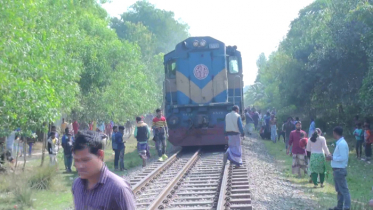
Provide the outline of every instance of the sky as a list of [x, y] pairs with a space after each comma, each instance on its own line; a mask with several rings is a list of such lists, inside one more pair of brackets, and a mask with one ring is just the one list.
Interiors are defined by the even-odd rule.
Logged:
[[[223, 42], [227, 45], [237, 45], [237, 50], [241, 51], [243, 63], [244, 85], [249, 85], [254, 83], [257, 73], [256, 61], [262, 51], [268, 57], [272, 52], [276, 50], [281, 40], [283, 40], [288, 32], [291, 21], [298, 17], [299, 10], [312, 3], [314, 0], [232, 0], [225, 1], [210, 0], [147, 0], [158, 8], [174, 12], [175, 18], [187, 23], [190, 27], [189, 32], [191, 36], [210, 36]], [[136, 0], [111, 0], [111, 3], [106, 3], [102, 5], [111, 16], [119, 17], [119, 15], [126, 11]]]

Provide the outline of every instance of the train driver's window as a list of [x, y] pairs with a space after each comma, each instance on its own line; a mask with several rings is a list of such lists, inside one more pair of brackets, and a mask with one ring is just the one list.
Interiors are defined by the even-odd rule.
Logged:
[[232, 74], [238, 73], [239, 72], [238, 61], [236, 56], [229, 56], [229, 72]]
[[169, 63], [168, 61], [167, 68], [167, 77], [172, 79], [173, 78], [177, 77], [176, 76], [176, 61], [170, 61]]

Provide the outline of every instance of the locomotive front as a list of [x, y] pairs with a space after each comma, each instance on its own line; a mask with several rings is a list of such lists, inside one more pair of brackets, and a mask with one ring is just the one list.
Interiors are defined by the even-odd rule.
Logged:
[[231, 109], [232, 105], [238, 105], [242, 111], [243, 103], [243, 96], [242, 89], [243, 85], [242, 76], [242, 62], [240, 52], [236, 50], [236, 47], [226, 47], [224, 43], [210, 37], [191, 37], [176, 45], [175, 50], [169, 53], [164, 56], [165, 73], [164, 92], [164, 107], [169, 129], [169, 141], [176, 146], [224, 145], [228, 143], [224, 136], [224, 122], [225, 116]]

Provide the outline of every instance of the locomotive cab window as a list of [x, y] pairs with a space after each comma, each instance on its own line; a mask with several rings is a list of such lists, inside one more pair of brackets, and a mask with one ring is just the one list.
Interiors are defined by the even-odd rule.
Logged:
[[229, 56], [229, 60], [228, 58], [229, 62], [228, 61], [229, 65], [229, 71], [232, 75], [233, 74], [239, 73], [238, 60], [236, 56]]
[[176, 78], [176, 61], [169, 61], [167, 64], [166, 68], [166, 72], [167, 78], [173, 79], [171, 78]]

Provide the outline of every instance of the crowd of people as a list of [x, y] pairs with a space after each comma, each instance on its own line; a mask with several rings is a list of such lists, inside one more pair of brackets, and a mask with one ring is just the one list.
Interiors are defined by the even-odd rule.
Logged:
[[[343, 128], [338, 126], [333, 129], [333, 136], [336, 141], [333, 154], [330, 153], [324, 136], [320, 128], [316, 127], [315, 119], [311, 118], [308, 133], [302, 130], [302, 123], [298, 117], [294, 118], [290, 117], [282, 123], [281, 129], [277, 129], [277, 122], [275, 109], [268, 110], [263, 117], [261, 112], [249, 107], [245, 109], [246, 124], [244, 133], [250, 136], [254, 129], [258, 130], [262, 139], [269, 139], [275, 143], [282, 137], [285, 144], [286, 153], [293, 158], [292, 165], [292, 173], [301, 177], [306, 175], [310, 177], [309, 182], [314, 184], [314, 187], [317, 188], [320, 182], [320, 187], [324, 187], [327, 160], [329, 161], [332, 168], [335, 186], [338, 196], [338, 202], [336, 207], [329, 210], [345, 210], [350, 209], [351, 201], [346, 179], [347, 173], [347, 168], [349, 153], [349, 148], [347, 143], [343, 136]], [[371, 145], [373, 142], [373, 135], [371, 135], [370, 122], [366, 119], [363, 124], [356, 115], [354, 122], [353, 134], [356, 140], [356, 155], [357, 159], [370, 163], [371, 155]], [[369, 205], [373, 205], [373, 200], [371, 200]], [[363, 147], [365, 151], [364, 152], [365, 157], [363, 157]]]

